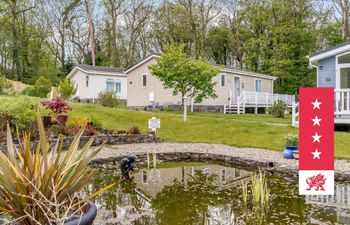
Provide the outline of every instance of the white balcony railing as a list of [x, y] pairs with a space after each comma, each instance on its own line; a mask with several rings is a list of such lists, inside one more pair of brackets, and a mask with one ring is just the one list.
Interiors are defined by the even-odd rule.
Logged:
[[350, 89], [339, 89], [335, 91], [335, 112], [336, 115], [345, 114], [350, 114]]
[[244, 99], [243, 100], [246, 105], [264, 105], [268, 106], [273, 104], [277, 101], [280, 100], [284, 102], [287, 106], [292, 106], [293, 102], [295, 102], [295, 97], [294, 95], [280, 94], [269, 93], [253, 92], [249, 92], [243, 91], [240, 97], [239, 98], [240, 100]]

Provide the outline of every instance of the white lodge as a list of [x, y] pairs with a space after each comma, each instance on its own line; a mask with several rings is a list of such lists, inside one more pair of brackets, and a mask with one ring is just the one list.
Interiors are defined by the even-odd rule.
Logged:
[[[273, 83], [276, 78], [273, 76], [247, 71], [230, 68], [223, 68], [221, 71], [213, 80], [216, 84], [214, 88], [217, 95], [216, 99], [210, 98], [204, 99], [202, 103], [195, 104], [192, 99], [188, 99], [188, 103], [194, 111], [211, 111], [229, 113], [244, 113], [246, 108], [252, 108], [257, 114], [258, 108], [267, 108], [277, 100], [281, 100], [286, 102], [288, 106], [291, 106], [294, 100], [294, 96], [286, 95], [273, 94]], [[181, 107], [181, 95], [173, 96], [172, 89], [165, 89], [159, 79], [152, 75], [148, 67], [156, 63], [156, 59], [160, 55], [153, 54], [131, 67], [124, 72], [127, 74], [128, 96], [127, 101], [128, 107], [139, 109], [144, 109], [150, 107], [166, 106]]]
[[126, 84], [127, 80], [126, 75], [123, 68], [117, 68], [96, 66], [84, 65], [78, 65], [68, 74], [67, 79], [70, 79], [77, 87], [77, 91], [74, 97], [78, 97], [83, 101], [94, 101], [98, 98], [98, 94], [102, 91], [108, 90], [109, 91], [114, 91], [121, 100], [127, 100], [127, 86]]
[[[160, 107], [169, 107], [180, 108], [182, 100], [180, 95], [174, 96], [172, 89], [165, 89], [162, 83], [159, 79], [152, 75], [148, 67], [156, 63], [156, 59], [160, 55], [152, 54], [128, 69], [85, 65], [78, 65], [68, 74], [67, 78], [77, 85], [77, 92], [75, 96], [79, 98], [83, 101], [93, 102], [98, 99], [98, 94], [102, 91], [107, 90], [116, 92], [120, 99], [127, 101], [128, 107], [136, 109], [148, 109]], [[202, 103], [195, 104], [191, 98], [186, 101], [193, 111], [205, 111], [229, 113], [245, 113], [249, 109], [253, 112], [258, 113], [258, 109], [266, 109], [278, 100], [284, 101], [288, 106], [292, 106], [294, 99], [293, 95], [273, 94], [273, 83], [276, 78], [273, 76], [232, 68], [221, 68], [220, 73], [212, 79], [215, 84], [214, 89], [218, 98], [205, 98]]]

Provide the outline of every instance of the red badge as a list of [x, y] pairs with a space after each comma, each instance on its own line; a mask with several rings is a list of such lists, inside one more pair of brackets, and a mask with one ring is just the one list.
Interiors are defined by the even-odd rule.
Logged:
[[334, 195], [334, 88], [301, 88], [299, 91], [299, 193], [305, 195], [313, 195], [317, 194], [326, 195]]

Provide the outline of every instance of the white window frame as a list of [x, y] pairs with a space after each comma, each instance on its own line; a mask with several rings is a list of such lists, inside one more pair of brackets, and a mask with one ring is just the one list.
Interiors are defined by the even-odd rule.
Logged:
[[[148, 74], [146, 73], [142, 73], [141, 78], [141, 85], [143, 88], [147, 88], [148, 86], [149, 81], [148, 78]], [[143, 83], [144, 79], [143, 81], [144, 75], [146, 78], [146, 86], [144, 86], [144, 81]]]
[[221, 87], [225, 87], [227, 82], [226, 77], [226, 75], [224, 74], [220, 74], [220, 81]]
[[[122, 85], [121, 81], [117, 80], [116, 80], [114, 84], [115, 90], [116, 93], [121, 94], [122, 90]], [[117, 84], [119, 84], [119, 90], [117, 90]]]
[[335, 59], [336, 67], [336, 71], [335, 75], [336, 77], [336, 81], [335, 90], [346, 90], [348, 89], [343, 89], [339, 88], [341, 87], [340, 70], [342, 68], [350, 68], [350, 63], [339, 64], [338, 62], [338, 58], [344, 55], [349, 54], [350, 54], [350, 51], [346, 51], [348, 52], [345, 52], [341, 54], [336, 55], [336, 61]]
[[[107, 86], [108, 88], [108, 83], [112, 83], [112, 88], [113, 86], [112, 90], [109, 90], [110, 91], [114, 92], [118, 94], [121, 94], [122, 90], [122, 83], [119, 79], [115, 79], [107, 78], [106, 81], [106, 89], [107, 91], [108, 89]], [[118, 84], [120, 85], [120, 89], [118, 92], [116, 85]]]
[[[262, 79], [254, 79], [254, 92], [256, 92], [261, 93], [262, 91]], [[260, 81], [260, 91], [257, 91], [257, 82]]]

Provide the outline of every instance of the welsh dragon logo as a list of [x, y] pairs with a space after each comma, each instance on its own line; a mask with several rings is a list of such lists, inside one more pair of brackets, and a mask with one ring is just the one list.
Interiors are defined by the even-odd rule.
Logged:
[[305, 190], [310, 191], [313, 187], [317, 191], [322, 190], [320, 191], [325, 191], [324, 187], [323, 186], [325, 183], [326, 179], [323, 174], [319, 174], [315, 176], [313, 176], [311, 177], [306, 179], [306, 183], [310, 186]]

